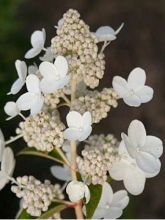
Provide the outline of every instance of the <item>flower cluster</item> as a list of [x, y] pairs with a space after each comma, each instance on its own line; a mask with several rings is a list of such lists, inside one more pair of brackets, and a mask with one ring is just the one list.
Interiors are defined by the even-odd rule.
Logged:
[[17, 180], [18, 185], [15, 185], [11, 187], [11, 191], [15, 193], [17, 197], [22, 199], [22, 207], [28, 211], [26, 212], [33, 216], [40, 216], [43, 212], [47, 211], [50, 204], [56, 199], [61, 199], [65, 198], [60, 187], [58, 184], [52, 185], [49, 180], [45, 180], [42, 184], [39, 180], [32, 176], [25, 176], [21, 177], [17, 177], [16, 182]]
[[63, 135], [63, 131], [65, 127], [63, 123], [60, 120], [59, 115], [57, 111], [50, 112], [46, 111], [44, 111], [33, 117], [31, 117], [27, 118], [25, 122], [20, 122], [19, 126], [20, 127], [16, 129], [17, 134], [22, 134], [24, 139], [29, 147], [34, 147], [38, 150], [42, 151], [46, 151], [48, 152], [52, 150], [56, 147], [61, 147], [63, 143], [64, 139]]
[[98, 53], [97, 39], [95, 35], [90, 32], [88, 25], [85, 24], [83, 20], [80, 19], [80, 14], [76, 10], [70, 9], [65, 13], [63, 17], [60, 21], [57, 27], [57, 35], [52, 40], [52, 45], [51, 43], [52, 51], [56, 54], [60, 54], [66, 56], [69, 64], [69, 71], [73, 79], [78, 81], [83, 80], [89, 88], [94, 88], [98, 86], [99, 80], [103, 77], [104, 73], [105, 66], [104, 55], [103, 53]]
[[117, 102], [118, 96], [115, 91], [111, 88], [105, 88], [100, 92], [96, 90], [94, 91], [88, 91], [85, 96], [82, 96], [76, 99], [73, 104], [72, 109], [77, 111], [81, 113], [83, 113], [87, 111], [90, 111], [92, 116], [92, 122], [95, 123], [99, 123], [101, 119], [106, 118], [108, 115], [108, 113], [112, 107], [116, 108], [118, 104]]
[[95, 185], [98, 184], [103, 184], [107, 179], [107, 173], [113, 163], [115, 163], [118, 158], [118, 142], [116, 138], [112, 135], [110, 134], [106, 136], [104, 135], [98, 135], [90, 136], [88, 140], [87, 141], [88, 145], [85, 145], [85, 149], [82, 152], [82, 154], [83, 158], [79, 157], [77, 157], [77, 165], [80, 173], [83, 179], [86, 183], [87, 184], [91, 184], [91, 183]]

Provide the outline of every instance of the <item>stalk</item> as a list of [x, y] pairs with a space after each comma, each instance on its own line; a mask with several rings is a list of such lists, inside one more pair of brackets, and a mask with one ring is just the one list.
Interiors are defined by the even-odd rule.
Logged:
[[[73, 141], [70, 142], [71, 152], [71, 168], [72, 166], [71, 170], [72, 180], [75, 180], [76, 182], [77, 178], [76, 172], [77, 168], [76, 164], [77, 150], [76, 141], [71, 140]], [[74, 206], [75, 212], [77, 219], [84, 219], [82, 209], [82, 204], [81, 200]], [[76, 93], [76, 80], [73, 80], [72, 78], [71, 87], [71, 106], [72, 106], [74, 99], [75, 101]]]

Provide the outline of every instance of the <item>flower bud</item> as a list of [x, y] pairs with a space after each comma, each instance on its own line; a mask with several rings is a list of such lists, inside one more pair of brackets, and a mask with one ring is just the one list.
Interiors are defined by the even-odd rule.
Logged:
[[85, 197], [86, 201], [86, 203], [88, 203], [90, 199], [90, 192], [88, 188], [83, 182], [77, 181], [71, 181], [68, 185], [67, 184], [66, 191], [69, 197], [70, 201], [75, 202], [77, 202]]

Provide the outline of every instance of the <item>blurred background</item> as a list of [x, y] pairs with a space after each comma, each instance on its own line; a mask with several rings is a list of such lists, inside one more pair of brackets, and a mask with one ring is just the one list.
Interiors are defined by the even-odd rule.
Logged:
[[[90, 26], [93, 32], [101, 25], [109, 25], [116, 29], [123, 22], [126, 24], [118, 36], [118, 39], [111, 44], [106, 50], [106, 71], [104, 79], [101, 81], [100, 88], [107, 86], [111, 86], [112, 77], [117, 74], [126, 77], [133, 68], [139, 66], [145, 69], [147, 74], [147, 84], [154, 88], [155, 92], [153, 100], [149, 103], [143, 105], [139, 108], [131, 108], [120, 102], [119, 107], [111, 111], [108, 118], [95, 126], [95, 132], [98, 133], [105, 131], [105, 133], [114, 133], [119, 139], [121, 131], [126, 131], [131, 120], [138, 119], [143, 121], [149, 134], [157, 136], [164, 140], [165, 138], [165, 48], [165, 33], [164, 29], [165, 25], [165, 0], [74, 0], [34, 0], [0, 0], [0, 126], [4, 133], [6, 139], [15, 134], [15, 129], [19, 120], [15, 119], [8, 122], [5, 121], [5, 115], [3, 109], [4, 104], [9, 100], [16, 100], [16, 97], [10, 97], [5, 95], [9, 90], [12, 83], [17, 77], [14, 63], [16, 59], [23, 59], [25, 53], [30, 47], [30, 36], [33, 31], [37, 29], [45, 28], [47, 33], [47, 45], [49, 46], [50, 40], [55, 34], [54, 26], [62, 16], [64, 12], [70, 8], [77, 9], [86, 23]], [[144, 193], [136, 197], [131, 197], [131, 202], [123, 217], [126, 218], [165, 218], [165, 156], [161, 156], [162, 168], [160, 174], [156, 177], [152, 179], [148, 179], [145, 188]], [[39, 158], [27, 157], [18, 157], [17, 164], [14, 176], [31, 174], [41, 179], [47, 178], [54, 182], [58, 182], [55, 178], [51, 176], [49, 168], [52, 163]], [[10, 187], [6, 186], [0, 193], [0, 218], [14, 218], [19, 206], [19, 202], [10, 191]], [[11, 146], [16, 151], [25, 146], [25, 143], [19, 141]]]

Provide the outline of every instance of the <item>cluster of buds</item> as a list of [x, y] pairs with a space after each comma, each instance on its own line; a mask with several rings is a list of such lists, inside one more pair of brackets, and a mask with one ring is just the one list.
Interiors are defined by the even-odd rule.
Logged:
[[116, 108], [118, 104], [117, 102], [118, 96], [115, 91], [111, 88], [105, 88], [100, 92], [96, 90], [94, 91], [88, 91], [86, 95], [78, 98], [74, 101], [72, 108], [73, 109], [81, 113], [83, 113], [86, 111], [90, 111], [92, 116], [92, 122], [95, 123], [99, 123], [101, 119], [106, 118], [108, 115], [108, 113], [112, 107]]
[[57, 106], [60, 102], [60, 98], [63, 96], [63, 92], [64, 91], [60, 90], [53, 93], [47, 94], [44, 96], [44, 102], [47, 108], [49, 108], [53, 110], [57, 108]]
[[91, 183], [95, 185], [96, 184], [103, 184], [107, 179], [107, 173], [111, 166], [118, 158], [118, 142], [116, 138], [113, 135], [109, 134], [106, 136], [102, 134], [103, 135], [96, 135], [90, 136], [88, 140], [87, 139], [87, 144], [82, 152], [82, 157], [77, 157], [77, 165], [83, 179], [86, 183], [86, 184], [90, 184]]
[[63, 144], [64, 139], [63, 135], [63, 131], [65, 127], [63, 123], [60, 120], [59, 115], [57, 111], [49, 112], [50, 111], [45, 111], [40, 113], [35, 116], [27, 118], [25, 122], [20, 122], [19, 126], [20, 127], [16, 129], [17, 134], [22, 134], [24, 139], [29, 147], [35, 147], [37, 150], [50, 152], [53, 148], [57, 147], [61, 147]]
[[54, 54], [60, 54], [66, 56], [69, 64], [69, 70], [71, 77], [79, 82], [80, 80], [84, 80], [87, 86], [91, 88], [97, 87], [99, 83], [99, 79], [103, 78], [105, 68], [104, 53], [98, 53], [98, 48], [97, 44], [98, 42], [96, 36], [89, 31], [89, 26], [85, 24], [83, 20], [80, 19], [80, 14], [76, 10], [70, 9], [65, 13], [63, 17], [59, 22], [57, 29], [57, 35], [52, 40], [51, 48]]
[[52, 185], [49, 180], [45, 180], [42, 184], [39, 180], [32, 176], [25, 176], [21, 177], [17, 177], [16, 182], [17, 180], [18, 185], [15, 185], [11, 187], [11, 191], [15, 193], [17, 197], [22, 199], [22, 207], [27, 210], [27, 214], [28, 213], [32, 216], [40, 216], [43, 212], [47, 211], [50, 204], [56, 199], [61, 199], [65, 198], [60, 187], [58, 184]]

